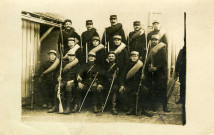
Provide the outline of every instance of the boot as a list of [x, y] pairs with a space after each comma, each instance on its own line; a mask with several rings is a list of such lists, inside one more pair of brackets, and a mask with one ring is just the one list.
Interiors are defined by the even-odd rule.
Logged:
[[169, 111], [167, 107], [163, 107], [163, 111], [166, 112], [170, 112], [170, 109]]
[[114, 115], [118, 115], [118, 113], [116, 109], [116, 103], [113, 103], [112, 108], [112, 114]]
[[101, 104], [101, 106], [99, 110], [98, 111], [98, 112], [102, 112], [103, 108], [104, 108], [104, 104]]
[[53, 107], [50, 101], [48, 104], [48, 109], [51, 109]]
[[141, 113], [143, 115], [147, 116], [148, 117], [152, 117], [154, 115], [150, 114], [143, 109]]
[[78, 109], [79, 107], [76, 103], [74, 109], [72, 109], [72, 111], [70, 112], [75, 113], [79, 110]]
[[127, 113], [125, 114], [130, 115], [134, 114], [134, 109], [131, 107]]
[[54, 106], [52, 108], [48, 110], [48, 113], [52, 113], [58, 111], [59, 109], [58, 101], [56, 93], [55, 92], [54, 99]]
[[97, 107], [98, 106], [94, 105], [94, 113], [98, 113]]
[[58, 105], [54, 105], [51, 109], [48, 110], [48, 113], [53, 113], [58, 111]]
[[68, 114], [71, 113], [70, 107], [71, 105], [72, 96], [71, 93], [72, 95], [71, 91], [65, 91], [67, 92], [66, 105], [66, 109], [64, 110], [64, 114]]

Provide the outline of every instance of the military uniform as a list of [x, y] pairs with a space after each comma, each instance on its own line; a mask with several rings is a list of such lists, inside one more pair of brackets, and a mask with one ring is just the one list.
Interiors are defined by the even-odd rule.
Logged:
[[[68, 47], [71, 49], [69, 50], [67, 50], [69, 51], [64, 54], [67, 54], [69, 52], [70, 52], [75, 53], [76, 57], [79, 61], [80, 64], [83, 64], [84, 63], [82, 54], [81, 49], [81, 47], [77, 44], [75, 44], [73, 48]], [[69, 36], [68, 41], [75, 41], [75, 38], [74, 37], [70, 37]], [[63, 59], [65, 60], [69, 60], [67, 58], [67, 55], [66, 55], [65, 55]]]
[[[91, 49], [93, 45], [92, 44], [92, 37], [94, 36], [98, 36], [99, 38], [99, 35], [96, 30], [95, 28], [90, 29], [92, 30], [88, 30], [82, 33], [81, 37], [82, 39], [83, 53], [84, 61], [86, 58], [86, 42], [87, 44], [88, 50], [90, 47]], [[92, 20], [87, 20], [86, 23], [86, 25], [90, 25], [91, 24], [92, 25], [93, 24]], [[89, 53], [89, 50], [88, 51]]]
[[[151, 39], [152, 35], [159, 35], [159, 39], [160, 37], [159, 42], [160, 44], [161, 42], [165, 44], [166, 44], [167, 48], [168, 46], [168, 39], [166, 33], [163, 29], [158, 30], [160, 31], [150, 31], [152, 32], [148, 33], [147, 38], [148, 44]], [[154, 24], [155, 23], [159, 23], [159, 21], [158, 20], [154, 20], [153, 23]]]
[[[103, 65], [105, 65], [105, 76], [107, 80], [106, 81], [105, 87], [109, 90], [110, 87], [113, 80], [114, 74], [116, 78], [114, 78], [114, 81], [111, 89], [112, 97], [112, 112], [115, 116], [116, 115], [118, 114], [116, 108], [116, 101], [117, 95], [119, 91], [119, 85], [120, 87], [118, 74], [119, 70], [118, 66], [115, 61], [111, 61], [113, 62], [107, 62]], [[110, 52], [110, 54], [114, 54], [115, 55], [113, 52]]]
[[[155, 103], [157, 102], [161, 102], [163, 106], [164, 111], [168, 111], [167, 108], [167, 60], [166, 49], [166, 45], [162, 43], [161, 45], [159, 42], [159, 44], [152, 48], [150, 52], [149, 53], [145, 68], [146, 78], [147, 76], [148, 82], [148, 86], [150, 90], [152, 97], [152, 99], [153, 109], [156, 110], [156, 106]], [[162, 47], [160, 47], [158, 51], [152, 55], [154, 48], [162, 45]], [[156, 69], [155, 71], [151, 71], [151, 67], [152, 68], [155, 67]], [[156, 36], [154, 35], [153, 35], [154, 37]]]
[[[84, 85], [83, 89], [82, 89], [78, 87], [77, 88], [75, 95], [75, 107], [72, 111], [72, 112], [76, 112], [79, 107], [82, 97], [82, 91], [87, 91], [97, 73], [99, 73], [98, 74], [90, 90], [91, 91], [93, 95], [92, 100], [93, 100], [94, 112], [97, 113], [97, 105], [99, 104], [103, 105], [104, 103], [103, 94], [103, 90], [102, 86], [103, 82], [103, 72], [101, 68], [97, 64], [88, 62], [82, 65], [82, 66], [78, 72], [78, 77], [79, 75], [78, 82], [78, 83], [82, 83]], [[95, 55], [94, 53], [93, 55]], [[90, 53], [89, 54], [90, 56]]]
[[[44, 102], [45, 104], [49, 104], [49, 106], [50, 108], [53, 103], [54, 93], [54, 88], [57, 82], [57, 78], [56, 75], [59, 67], [58, 64], [56, 65], [55, 69], [50, 70], [52, 71], [46, 72], [58, 59], [57, 58], [53, 61], [49, 61], [51, 60], [46, 61], [43, 63], [42, 64], [40, 68], [36, 74], [35, 73], [35, 77], [40, 77], [41, 81], [41, 93], [43, 96], [45, 101]], [[49, 53], [54, 53], [56, 56], [56, 51], [52, 50], [50, 50]]]
[[[63, 93], [66, 99], [66, 107], [64, 111], [65, 115], [66, 114], [70, 113], [70, 109], [72, 97], [72, 93], [74, 93], [75, 88], [77, 84], [77, 72], [80, 67], [79, 63], [78, 62], [75, 57], [75, 59], [71, 62], [72, 61], [63, 61], [63, 63], [62, 67], [63, 67], [61, 76], [62, 78], [60, 86], [60, 92]], [[59, 84], [58, 83], [55, 87], [54, 102], [54, 107], [47, 112], [51, 113], [54, 112], [58, 110], [59, 102], [57, 98], [57, 94], [59, 86]], [[69, 55], [73, 56], [76, 54], [69, 53]], [[73, 66], [67, 67], [70, 64]]]
[[[140, 57], [142, 57], [142, 61], [144, 62], [146, 54], [146, 48], [147, 50], [146, 43], [146, 37], [145, 32], [142, 28], [138, 31], [134, 31], [129, 33], [129, 52], [134, 51], [138, 51], [140, 54], [139, 53]], [[134, 23], [134, 27], [136, 25], [140, 25], [140, 22], [139, 21], [135, 21]]]
[[[122, 41], [124, 44], [128, 44], [127, 43], [125, 36], [125, 33], [122, 27], [122, 24], [120, 23], [115, 24], [117, 25], [111, 26], [106, 28], [102, 38], [102, 44], [105, 45], [106, 45], [105, 42], [106, 40], [106, 44], [108, 41], [109, 45], [109, 49], [107, 48], [105, 49], [110, 50], [112, 49], [110, 48], [114, 46], [113, 40], [113, 36], [116, 35], [120, 35], [122, 37]], [[111, 14], [110, 19], [114, 19], [115, 17], [117, 20], [117, 16], [116, 15], [112, 15]]]
[[177, 58], [175, 70], [176, 75], [179, 76], [180, 88], [180, 98], [178, 102], [179, 103], [180, 103], [184, 104], [185, 98], [186, 81], [186, 47], [184, 46], [180, 51]]
[[[69, 37], [73, 37], [76, 38], [76, 43], [80, 44], [81, 42], [80, 37], [73, 27], [71, 27], [69, 31], [65, 30], [62, 31], [63, 39], [64, 48], [63, 57], [70, 49], [68, 45], [68, 39]], [[58, 51], [62, 50], [59, 48], [61, 48], [60, 45], [62, 41], [61, 36], [61, 34], [59, 34], [58, 41]], [[65, 20], [64, 24], [66, 22]]]

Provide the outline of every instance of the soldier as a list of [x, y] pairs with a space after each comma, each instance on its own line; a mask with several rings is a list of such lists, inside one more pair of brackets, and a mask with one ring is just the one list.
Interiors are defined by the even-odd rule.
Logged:
[[[129, 61], [128, 52], [126, 48], [126, 46], [122, 41], [121, 43], [122, 37], [119, 35], [114, 35], [113, 38], [114, 46], [112, 46], [110, 51], [113, 51], [115, 53], [116, 57], [116, 62], [118, 66], [119, 70], [118, 76], [119, 82], [119, 94], [121, 94], [124, 89], [125, 89], [124, 84], [125, 76], [127, 68], [128, 63]], [[120, 102], [122, 103], [122, 106], [124, 110], [126, 110], [126, 106], [127, 102], [126, 98], [124, 98], [124, 97], [120, 95]]]
[[89, 47], [89, 53], [91, 52], [96, 53], [96, 59], [95, 63], [101, 66], [101, 67], [104, 66], [105, 59], [105, 55], [104, 46], [103, 44], [100, 44], [100, 38], [97, 36], [93, 36], [92, 41], [92, 45], [93, 46]]
[[147, 50], [146, 43], [146, 37], [145, 32], [142, 28], [141, 26], [141, 22], [140, 21], [136, 21], [133, 23], [134, 27], [134, 31], [129, 33], [129, 39], [128, 37], [129, 43], [129, 52], [133, 51], [137, 51], [141, 54], [138, 55], [140, 55], [140, 59], [144, 62], [146, 53], [146, 48]]
[[102, 76], [103, 74], [99, 66], [100, 65], [95, 64], [96, 56], [97, 55], [93, 52], [91, 52], [88, 54], [88, 58], [89, 62], [84, 64], [81, 68], [78, 73], [78, 79], [77, 77], [78, 82], [78, 86], [75, 95], [75, 106], [72, 112], [75, 113], [79, 107], [79, 103], [81, 102], [82, 93], [80, 92], [85, 91], [87, 91], [93, 80], [95, 79], [90, 90], [92, 92], [93, 96], [93, 104], [94, 112], [96, 113], [98, 112], [98, 108], [97, 107], [99, 103], [101, 104], [101, 108], [102, 108], [104, 104], [103, 97], [103, 93]]
[[167, 108], [167, 61], [166, 50], [166, 46], [163, 42], [159, 43], [159, 35], [152, 35], [151, 40], [151, 50], [149, 53], [145, 68], [146, 77], [148, 78], [148, 86], [150, 90], [152, 97], [152, 101], [153, 111], [157, 111], [156, 103], [158, 100], [159, 99], [163, 106], [163, 111], [168, 112], [170, 111]]
[[168, 46], [168, 39], [166, 33], [166, 31], [162, 29], [161, 30], [161, 26], [159, 20], [154, 20], [152, 24], [153, 24], [153, 26], [154, 30], [149, 33], [148, 34], [147, 38], [148, 44], [151, 39], [151, 36], [154, 35], [159, 35], [159, 42], [161, 42], [167, 45], [165, 46]]
[[111, 26], [106, 28], [103, 35], [102, 40], [102, 44], [105, 45], [106, 52], [107, 51], [109, 52], [110, 51], [112, 46], [114, 45], [113, 40], [113, 36], [116, 35], [116, 34], [121, 36], [122, 38], [122, 42], [126, 44], [127, 42], [125, 36], [124, 29], [123, 31], [122, 25], [121, 23], [117, 23], [118, 19], [117, 21], [117, 15], [112, 15], [111, 14], [110, 19]]
[[[83, 58], [81, 52], [80, 46], [77, 44], [75, 44], [75, 38], [73, 37], [69, 37], [68, 40], [68, 45], [70, 49], [68, 52], [73, 52], [76, 56], [76, 57], [79, 61], [80, 64], [83, 64]], [[68, 58], [68, 53], [66, 53], [66, 54], [63, 58], [63, 60], [67, 60]]]
[[148, 89], [143, 85], [142, 89], [140, 88], [139, 92], [138, 90], [141, 78], [142, 79], [144, 79], [144, 75], [142, 75], [143, 62], [139, 59], [139, 52], [135, 51], [132, 51], [130, 57], [130, 62], [127, 69], [127, 73], [125, 83], [125, 89], [123, 93], [124, 95], [128, 97], [129, 101], [129, 110], [127, 113], [127, 115], [131, 115], [134, 114], [136, 107], [135, 109], [136, 101], [136, 96], [138, 96], [138, 100], [141, 102], [138, 102], [138, 107], [140, 115], [141, 113], [147, 116], [151, 117], [153, 115], [148, 114], [145, 110], [145, 105], [144, 105], [146, 101], [145, 99], [146, 99]]
[[[68, 43], [68, 38], [70, 37], [74, 37], [75, 39], [75, 44], [79, 43], [80, 45], [80, 36], [76, 33], [74, 28], [72, 26], [72, 21], [68, 19], [67, 18], [64, 22], [64, 28], [62, 32], [63, 38], [63, 42], [64, 46], [63, 49], [64, 47], [63, 53], [63, 57], [70, 49], [67, 43]], [[60, 52], [61, 49], [59, 48], [61, 48], [60, 45], [62, 41], [61, 36], [61, 35], [60, 33], [58, 40], [58, 51]]]
[[84, 62], [88, 61], [87, 60], [86, 56], [88, 55], [89, 49], [90, 48], [92, 48], [92, 37], [94, 36], [98, 36], [99, 38], [99, 35], [96, 30], [93, 26], [93, 22], [92, 20], [88, 20], [87, 19], [86, 24], [87, 31], [83, 32], [81, 36], [82, 40], [83, 52], [83, 56], [85, 61]]
[[175, 78], [179, 77], [180, 87], [180, 98], [178, 102], [176, 103], [180, 103], [184, 104], [185, 99], [185, 95], [186, 81], [186, 46], [184, 46], [180, 51], [178, 55], [178, 57], [176, 63], [175, 73], [176, 77]]
[[[41, 94], [43, 95], [45, 102], [43, 105], [43, 108], [51, 108], [53, 104], [54, 88], [57, 82], [56, 75], [59, 65], [59, 60], [56, 56], [57, 52], [55, 50], [51, 50], [48, 52], [49, 56], [49, 60], [44, 62], [41, 66], [37, 73], [36, 72], [35, 77], [39, 77], [39, 81], [41, 84]], [[47, 105], [48, 103], [48, 107]]]
[[[68, 61], [63, 61], [63, 65], [62, 76], [60, 77], [59, 75], [58, 80], [59, 81], [61, 81], [60, 90], [61, 93], [64, 93], [66, 100], [66, 107], [64, 111], [64, 114], [68, 114], [72, 111], [70, 111], [72, 96], [72, 94], [77, 83], [77, 71], [80, 67], [80, 66], [74, 52], [70, 51], [67, 53], [68, 57]], [[57, 98], [57, 94], [59, 86], [59, 84], [58, 83], [55, 87], [54, 101], [54, 105], [50, 110], [49, 108], [48, 112], [51, 113], [58, 111], [59, 107], [59, 102]]]
[[119, 69], [116, 62], [116, 56], [114, 52], [112, 51], [111, 51], [108, 56], [107, 60], [109, 61], [105, 63], [106, 76], [108, 81], [107, 82], [107, 88], [110, 88], [110, 86], [112, 82], [113, 77], [115, 78], [113, 83], [111, 91], [112, 95], [112, 113], [113, 115], [117, 115], [118, 113], [116, 109], [116, 103], [117, 95], [119, 91], [119, 82], [118, 78], [120, 78], [116, 75], [118, 74], [118, 69]]

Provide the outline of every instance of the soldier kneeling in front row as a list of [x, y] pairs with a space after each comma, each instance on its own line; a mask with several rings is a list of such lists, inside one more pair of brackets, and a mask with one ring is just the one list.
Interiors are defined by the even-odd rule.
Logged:
[[55, 88], [54, 101], [54, 107], [47, 111], [50, 113], [55, 112], [59, 110], [59, 100], [57, 98], [57, 94], [59, 89], [60, 89], [60, 93], [64, 93], [66, 100], [66, 107], [64, 111], [65, 114], [67, 114], [71, 112], [70, 109], [72, 98], [72, 91], [73, 93], [75, 86], [76, 88], [77, 79], [76, 81], [77, 75], [77, 71], [80, 67], [78, 60], [73, 52], [70, 51], [66, 54], [68, 54], [68, 61], [63, 61], [62, 77], [59, 76], [58, 78], [58, 82], [61, 81], [60, 88], [58, 83]]
[[[89, 89], [92, 93], [94, 112], [96, 113], [100, 111], [101, 111], [103, 104], [104, 106], [103, 93], [102, 76], [103, 73], [102, 72], [99, 66], [100, 65], [95, 64], [96, 56], [97, 55], [93, 52], [90, 52], [88, 55], [88, 61], [90, 62], [83, 64], [78, 74], [77, 81], [78, 79], [78, 86], [75, 95], [75, 108], [71, 111], [73, 112], [77, 112], [79, 108], [80, 103], [82, 98], [82, 91], [87, 91], [89, 88], [91, 84], [93, 86]], [[99, 103], [101, 103], [101, 107], [98, 111], [97, 107]]]

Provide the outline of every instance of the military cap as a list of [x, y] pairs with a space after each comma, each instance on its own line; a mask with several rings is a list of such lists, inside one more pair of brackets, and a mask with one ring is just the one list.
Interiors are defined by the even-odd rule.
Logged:
[[142, 24], [141, 23], [140, 21], [134, 21], [133, 24], [134, 26], [138, 26]]
[[53, 53], [56, 55], [58, 53], [54, 50], [50, 50], [48, 53], [48, 54]]
[[135, 55], [139, 56], [139, 52], [137, 51], [131, 51], [131, 56], [134, 55]]
[[159, 35], [153, 35], [152, 34], [151, 39], [158, 39], [159, 41]]
[[96, 57], [96, 53], [94, 52], [89, 52], [88, 56], [92, 56]]
[[91, 20], [86, 20], [86, 25], [92, 25], [93, 23], [93, 21]]
[[92, 39], [92, 41], [95, 40], [101, 41], [100, 40], [99, 36], [93, 36]]
[[110, 19], [117, 19], [117, 15], [110, 15]]
[[67, 55], [68, 53], [68, 56], [75, 56], [75, 52], [73, 51], [68, 51]]
[[75, 41], [75, 38], [74, 37], [70, 37], [69, 36], [68, 41]]
[[110, 51], [108, 54], [108, 55], [113, 54], [116, 56], [115, 52], [114, 51]]
[[65, 21], [64, 19], [64, 25], [66, 22], [70, 22], [72, 25], [72, 21], [70, 19], [66, 19]]
[[121, 40], [123, 38], [119, 35], [115, 35], [114, 34], [113, 39], [117, 39]]
[[153, 23], [152, 24], [156, 23], [160, 23], [161, 22], [157, 19], [153, 20]]

